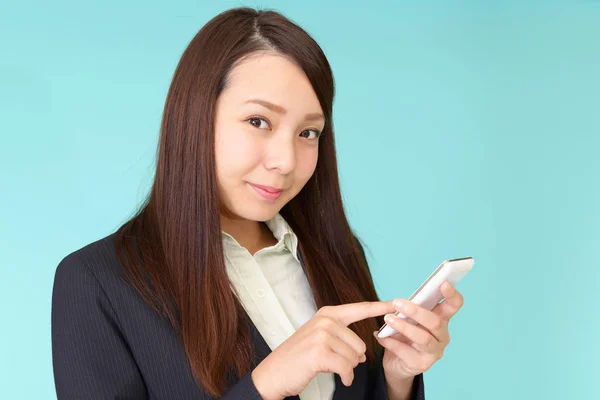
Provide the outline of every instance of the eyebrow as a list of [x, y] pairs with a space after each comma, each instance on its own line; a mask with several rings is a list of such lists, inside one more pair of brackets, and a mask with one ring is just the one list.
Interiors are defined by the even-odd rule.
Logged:
[[[283, 115], [287, 113], [287, 110], [283, 107], [272, 103], [262, 99], [255, 98], [246, 101], [245, 104], [252, 103], [260, 105], [273, 111]], [[309, 113], [305, 115], [305, 120], [313, 121], [316, 120], [325, 120], [325, 119], [322, 113]]]

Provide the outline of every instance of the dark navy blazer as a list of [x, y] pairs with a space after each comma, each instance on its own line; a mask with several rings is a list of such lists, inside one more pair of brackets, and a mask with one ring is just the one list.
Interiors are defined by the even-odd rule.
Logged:
[[[178, 338], [169, 322], [149, 307], [135, 290], [126, 283], [117, 259], [113, 233], [67, 255], [58, 265], [54, 279], [51, 320], [53, 368], [56, 392], [59, 400], [135, 399], [196, 400], [213, 399], [193, 378], [182, 343]], [[388, 400], [380, 359], [375, 369], [362, 362], [355, 368], [353, 384], [349, 387], [343, 385], [338, 374], [334, 374], [336, 387], [334, 400], [361, 399]], [[240, 379], [229, 378], [229, 390], [221, 399], [257, 400], [262, 399], [251, 378], [251, 370], [272, 351], [248, 317], [255, 352], [252, 369]], [[412, 399], [424, 399], [423, 374], [415, 377]], [[299, 399], [298, 395], [286, 399]]]

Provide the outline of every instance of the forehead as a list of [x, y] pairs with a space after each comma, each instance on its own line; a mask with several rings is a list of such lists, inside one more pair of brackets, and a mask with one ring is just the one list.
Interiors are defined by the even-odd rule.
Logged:
[[240, 104], [251, 98], [261, 98], [282, 106], [302, 113], [309, 112], [322, 112], [320, 104], [310, 82], [302, 69], [295, 63], [286, 57], [269, 52], [255, 53], [240, 61], [229, 74], [227, 87], [223, 93], [227, 100]]

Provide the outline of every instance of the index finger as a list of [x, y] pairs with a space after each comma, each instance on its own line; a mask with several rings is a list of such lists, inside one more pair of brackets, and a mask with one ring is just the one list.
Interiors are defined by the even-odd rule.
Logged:
[[345, 304], [331, 307], [325, 307], [324, 313], [325, 315], [336, 319], [346, 326], [358, 321], [368, 318], [383, 315], [390, 313], [395, 312], [395, 308], [392, 301], [384, 301], [386, 302], [378, 301], [372, 302], [366, 301], [362, 302]]

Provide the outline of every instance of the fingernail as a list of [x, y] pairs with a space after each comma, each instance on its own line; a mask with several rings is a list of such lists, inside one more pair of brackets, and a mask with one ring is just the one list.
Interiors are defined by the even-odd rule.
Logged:
[[402, 299], [395, 299], [393, 303], [397, 308], [404, 308], [404, 304]]
[[394, 317], [392, 315], [388, 314], [384, 316], [384, 320], [389, 323], [390, 321], [391, 323], [394, 319]]

